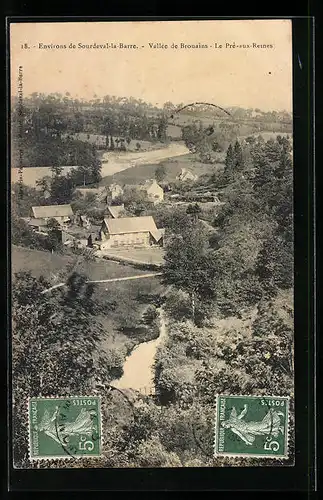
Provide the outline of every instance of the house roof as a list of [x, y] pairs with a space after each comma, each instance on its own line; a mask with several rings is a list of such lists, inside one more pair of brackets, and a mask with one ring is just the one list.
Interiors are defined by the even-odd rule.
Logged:
[[147, 187], [146, 188], [156, 184], [158, 185], [155, 179], [147, 179], [147, 181], [146, 179], [142, 185], [143, 187]]
[[146, 232], [151, 232], [158, 231], [154, 220], [152, 216], [143, 216], [141, 217], [131, 217], [112, 219], [108, 218], [104, 218], [104, 221], [108, 230], [110, 234], [121, 234], [125, 233]]
[[182, 168], [180, 173], [178, 174], [176, 178], [180, 180], [184, 180], [186, 178], [192, 179], [192, 180], [197, 178], [198, 177], [191, 172], [192, 171], [185, 169], [187, 168]]
[[110, 214], [113, 218], [118, 218], [120, 214], [124, 209], [124, 205], [115, 205], [113, 206], [107, 206], [107, 209]]
[[165, 232], [165, 230], [163, 229], [157, 229], [156, 231], [152, 231], [150, 232], [151, 236], [155, 239], [156, 242], [160, 241], [160, 239], [164, 236]]
[[56, 205], [42, 206], [38, 206], [32, 207], [32, 212], [34, 217], [36, 218], [40, 218], [63, 217], [68, 217], [73, 216], [73, 212], [72, 208], [70, 204], [65, 204], [63, 205]]
[[33, 226], [37, 227], [42, 226], [47, 226], [47, 221], [46, 223], [45, 219], [39, 218], [22, 218], [29, 226]]

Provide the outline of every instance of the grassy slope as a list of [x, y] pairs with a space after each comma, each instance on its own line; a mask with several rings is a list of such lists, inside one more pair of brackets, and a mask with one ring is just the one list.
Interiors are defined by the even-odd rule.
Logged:
[[[77, 256], [69, 256], [26, 248], [12, 246], [12, 272], [15, 273], [19, 271], [30, 271], [32, 275], [38, 277], [42, 275], [49, 278], [50, 273], [54, 273], [62, 270], [67, 265], [77, 261]], [[134, 268], [126, 265], [121, 265], [117, 263], [104, 260], [100, 261], [92, 261], [86, 262], [81, 256], [75, 271], [85, 273], [91, 279], [96, 280], [101, 279], [105, 279], [143, 274], [143, 271]]]
[[[195, 154], [188, 154], [172, 159], [168, 159], [159, 163], [159, 165], [165, 166], [167, 175], [166, 174], [165, 182], [172, 182], [176, 180], [176, 176], [180, 173], [182, 168], [185, 168], [189, 170], [194, 174], [200, 176], [204, 174], [210, 174], [224, 166], [220, 163], [214, 164], [212, 165], [203, 163], [198, 160]], [[106, 185], [115, 182], [122, 184], [135, 184], [150, 178], [154, 178], [157, 164], [148, 164], [144, 165], [140, 165], [126, 169], [111, 176], [105, 177], [101, 182], [102, 185]]]
[[[97, 284], [94, 289], [93, 299], [98, 303], [116, 303], [116, 308], [105, 314], [100, 314], [97, 318], [106, 331], [106, 335], [98, 349], [115, 350], [124, 358], [135, 345], [141, 342], [155, 338], [156, 333], [146, 329], [124, 333], [120, 332], [120, 322], [129, 314], [133, 324], [140, 324], [142, 314], [149, 304], [149, 300], [139, 300], [138, 293], [150, 295], [161, 293], [162, 286], [157, 278], [149, 278], [141, 280]], [[19, 247], [12, 246], [12, 274], [21, 271], [30, 271], [32, 275], [38, 277], [42, 275], [49, 279], [51, 274], [64, 270], [65, 266], [76, 261], [74, 257]], [[86, 262], [81, 256], [76, 271], [85, 273], [90, 279], [105, 279], [143, 274], [143, 271], [129, 266], [103, 260]]]

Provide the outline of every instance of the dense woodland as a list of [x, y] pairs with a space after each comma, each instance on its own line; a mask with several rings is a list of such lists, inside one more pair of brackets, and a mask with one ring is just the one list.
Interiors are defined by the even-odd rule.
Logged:
[[[107, 96], [102, 102], [96, 98], [89, 102], [83, 102], [58, 94], [45, 95], [41, 94], [33, 94], [24, 99], [23, 108], [15, 100], [12, 105], [12, 151], [13, 155], [12, 162], [13, 166], [77, 166], [99, 173], [96, 163], [96, 149], [94, 145], [77, 140], [73, 135], [82, 132], [89, 134], [103, 135], [106, 139], [105, 150], [126, 150], [130, 140], [166, 141], [166, 133], [167, 121], [164, 112], [135, 99], [120, 99]], [[86, 180], [88, 184], [99, 181], [98, 177], [93, 175]]]

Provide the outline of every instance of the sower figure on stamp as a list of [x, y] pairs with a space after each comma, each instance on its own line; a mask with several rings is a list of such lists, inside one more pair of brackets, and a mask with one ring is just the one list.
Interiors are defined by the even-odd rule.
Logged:
[[57, 405], [53, 414], [51, 418], [47, 409], [45, 411], [41, 422], [39, 426], [39, 431], [44, 431], [46, 435], [47, 435], [53, 439], [58, 443], [60, 444], [57, 433], [56, 425], [55, 423], [59, 409]]
[[257, 435], [271, 435], [275, 437], [279, 436], [279, 432], [284, 433], [284, 429], [281, 425], [281, 417], [284, 417], [284, 414], [271, 408], [261, 422], [253, 421], [246, 422], [242, 420], [248, 411], [248, 407], [245, 403], [243, 411], [238, 415], [235, 407], [233, 406], [229, 419], [221, 423], [223, 427], [228, 428], [242, 439], [247, 445], [252, 445]]
[[68, 440], [68, 436], [77, 434], [90, 435], [92, 434], [93, 430], [96, 430], [92, 420], [93, 410], [89, 411], [82, 409], [76, 418], [73, 422], [67, 422], [58, 426], [58, 429], [55, 422], [59, 410], [57, 405], [51, 418], [48, 411], [49, 410], [45, 410], [44, 415], [39, 427], [39, 431], [44, 431], [46, 435], [50, 437], [60, 444], [61, 444], [61, 440], [59, 439], [59, 435], [63, 437], [65, 442]]

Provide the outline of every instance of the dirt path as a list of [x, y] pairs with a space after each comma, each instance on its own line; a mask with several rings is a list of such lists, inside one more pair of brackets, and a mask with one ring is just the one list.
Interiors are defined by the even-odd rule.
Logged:
[[[132, 280], [138, 279], [149, 278], [157, 276], [161, 276], [163, 274], [160, 272], [158, 273], [150, 273], [142, 275], [137, 275], [133, 276], [116, 278], [112, 278], [104, 280], [88, 280], [87, 283], [103, 283], [116, 282]], [[43, 294], [47, 293], [53, 290], [61, 287], [66, 286], [66, 283], [59, 283], [41, 292]]]

